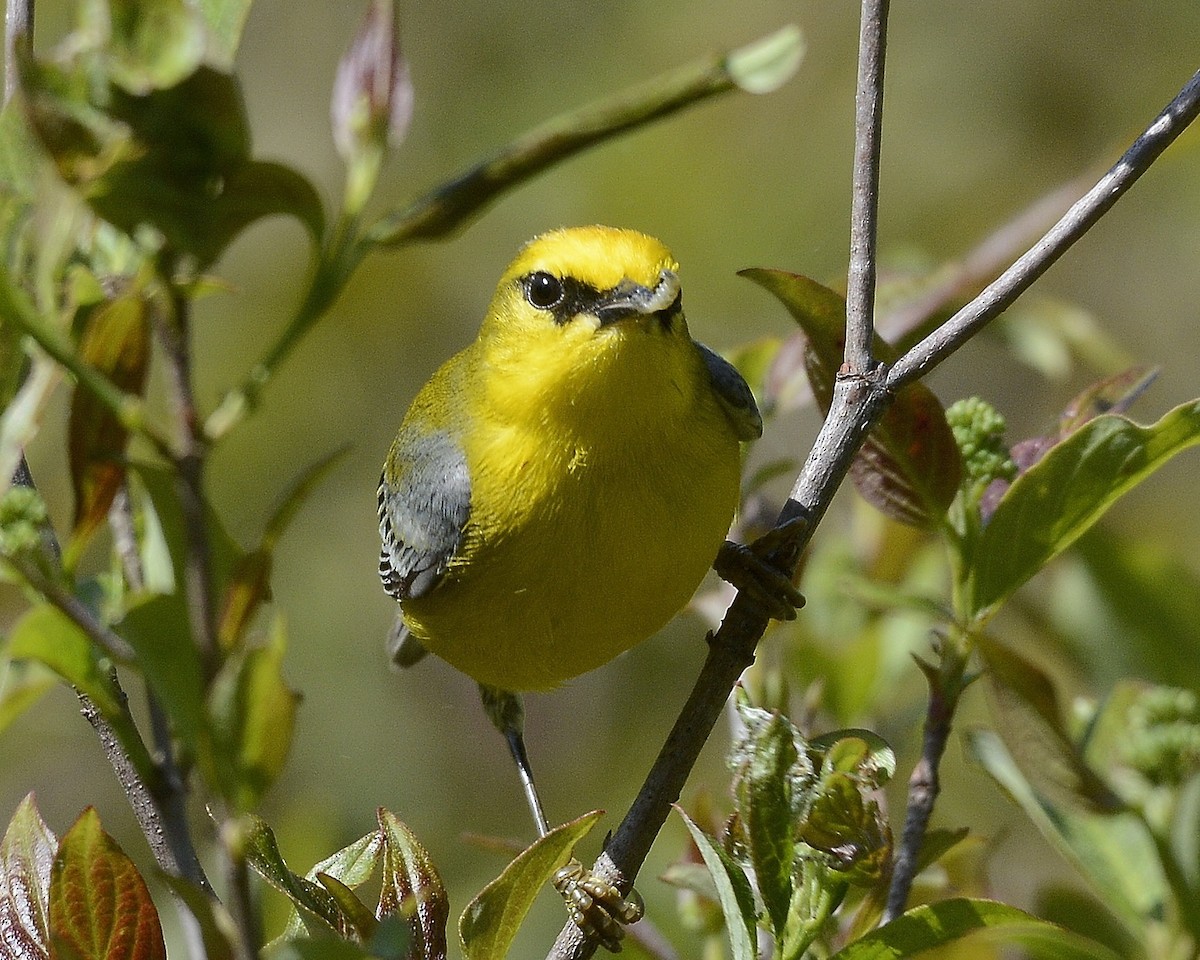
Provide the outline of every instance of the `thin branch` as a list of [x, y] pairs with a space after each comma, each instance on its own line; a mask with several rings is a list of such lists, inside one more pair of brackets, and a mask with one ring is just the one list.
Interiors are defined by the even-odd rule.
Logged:
[[3, 95], [3, 101], [6, 105], [14, 94], [18, 86], [18, 47], [23, 47], [22, 52], [29, 53], [32, 49], [32, 42], [34, 23], [34, 0], [7, 0], [6, 4], [4, 57], [5, 61], [5, 71]]
[[[739, 592], [713, 640], [701, 674], [668, 739], [638, 795], [607, 848], [592, 869], [625, 891], [630, 887], [666, 817], [670, 802], [677, 798], [744, 664], [752, 662], [756, 645], [768, 623]], [[813, 448], [794, 485], [790, 499], [777, 523], [776, 531], [791, 523], [795, 532], [788, 545], [774, 559], [781, 569], [791, 572], [871, 427], [886, 409], [894, 389], [922, 375], [930, 367], [964, 344], [983, 324], [962, 325], [961, 316], [978, 316], [994, 298], [993, 284], [946, 324], [907, 354], [882, 378], [879, 368], [866, 375], [844, 371], [836, 380], [833, 402]], [[1121, 160], [1143, 170], [1196, 115], [1200, 98], [1199, 73]], [[548, 960], [581, 960], [594, 954], [597, 945], [584, 939], [576, 925], [568, 921], [548, 955]], [[1053, 229], [1036, 248], [1049, 264], [1078, 237], [1076, 232]], [[1043, 269], [1023, 269], [1015, 280], [1008, 280], [1008, 305], [1042, 273]], [[1088, 227], [1112, 205], [1115, 195], [1086, 218]], [[1111, 174], [1102, 181], [1112, 188]]]
[[921, 755], [910, 776], [903, 833], [895, 860], [882, 922], [886, 923], [899, 917], [904, 911], [919, 862], [919, 856], [940, 788], [939, 765], [947, 745], [960, 695], [965, 686], [964, 677], [967, 662], [958, 646], [950, 647], [951, 640], [943, 638], [940, 645], [940, 663], [937, 668], [918, 659], [929, 686], [929, 697], [924, 725]]
[[856, 137], [853, 171], [850, 254], [848, 275], [845, 362], [849, 372], [868, 373], [873, 366], [874, 308], [876, 281], [876, 250], [881, 136], [888, 0], [862, 0], [855, 129]]
[[1180, 92], [1110, 170], [1036, 243], [978, 296], [896, 363], [888, 374], [887, 385], [893, 390], [921, 377], [953, 353], [972, 336], [1002, 312], [1099, 220], [1200, 113], [1200, 71], [1196, 72]]
[[176, 424], [175, 478], [183, 524], [183, 585], [192, 636], [208, 679], [216, 673], [219, 658], [208, 524], [203, 489], [205, 446], [194, 396], [190, 347], [190, 302], [170, 279], [170, 266], [162, 271], [170, 299], [170, 312], [153, 311], [155, 329], [164, 350]]
[[[125, 640], [96, 618], [92, 610], [77, 597], [56, 580], [44, 573], [32, 564], [18, 559], [10, 559], [9, 563], [18, 571], [27, 584], [40, 594], [73, 623], [108, 657], [117, 663], [131, 664], [136, 656], [134, 650]], [[31, 479], [27, 486], [33, 486]]]

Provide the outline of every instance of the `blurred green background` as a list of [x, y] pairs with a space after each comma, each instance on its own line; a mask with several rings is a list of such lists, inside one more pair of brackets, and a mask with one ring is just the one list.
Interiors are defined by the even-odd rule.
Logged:
[[[388, 444], [410, 398], [438, 364], [472, 338], [497, 276], [522, 241], [549, 227], [594, 221], [634, 227], [661, 237], [681, 260], [689, 321], [696, 336], [719, 348], [791, 329], [782, 308], [733, 272], [747, 266], [781, 267], [839, 284], [845, 270], [858, 8], [853, 2], [437, 2], [404, 3], [403, 36], [417, 94], [412, 132], [386, 168], [376, 209], [402, 204], [538, 121], [698, 57], [744, 44], [793, 21], [803, 26], [809, 53], [796, 79], [769, 96], [730, 95], [577, 158], [511, 194], [453, 240], [369, 259], [328, 317], [268, 388], [262, 410], [217, 450], [208, 476], [212, 499], [236, 537], [251, 544], [284, 487], [307, 463], [348, 442], [351, 452], [305, 509], [279, 550], [273, 585], [290, 630], [289, 681], [303, 693], [293, 760], [266, 807], [286, 855], [299, 870], [371, 828], [375, 805], [387, 805], [412, 827], [442, 867], [456, 913], [503, 862], [463, 841], [464, 832], [528, 839], [531, 831], [510, 760], [479, 709], [473, 683], [437, 661], [398, 676], [387, 669], [381, 645], [395, 610], [376, 580], [375, 482]], [[1192, 0], [1015, 0], [988, 4], [928, 0], [894, 5], [889, 47], [880, 240], [884, 265], [933, 264], [957, 256], [1042, 193], [1121, 150], [1193, 73], [1200, 44], [1200, 6]], [[1200, 375], [1200, 161], [1193, 132], [1035, 289], [1090, 313], [1134, 358], [1164, 367], [1159, 382], [1137, 411], [1144, 421], [1197, 393]], [[616, 663], [527, 703], [530, 747], [552, 821], [603, 806], [613, 827], [640, 783], [702, 660], [702, 623], [688, 616]], [[299, 167], [334, 202], [342, 174], [328, 134], [328, 88], [363, 4], [314, 0], [257, 0], [238, 60], [259, 155]], [[202, 302], [196, 324], [198, 391], [207, 410], [247, 369], [290, 315], [308, 267], [306, 240], [297, 224], [277, 220], [254, 227], [217, 266], [232, 289]], [[0, 737], [0, 811], [10, 811], [31, 787], [50, 825], [60, 833], [89, 802], [138, 860], [148, 860], [127, 807], [70, 694], [57, 690]], [[994, 896], [1026, 906], [1039, 883], [1070, 872], [953, 743], [937, 824], [969, 825], [998, 842], [988, 875]], [[1007, 414], [1015, 438], [1044, 430], [1090, 374], [1080, 369], [1050, 380], [1022, 364], [992, 334], [947, 363], [930, 381], [945, 402], [978, 391]], [[1116, 509], [1116, 528], [1159, 540], [1196, 567], [1195, 454], [1183, 457]], [[71, 515], [63, 449], [66, 398], [62, 395], [29, 458], [60, 525]], [[914, 669], [909, 690], [892, 696], [880, 731], [895, 739], [907, 777], [923, 692]], [[805, 454], [818, 423], [811, 412], [774, 420], [760, 457]], [[653, 915], [665, 919], [672, 893], [652, 879], [681, 848], [683, 830], [671, 824], [640, 883]], [[44, 50], [67, 30], [73, 4], [57, 0], [38, 4], [37, 46]], [[706, 783], [721, 791], [724, 742], [710, 744], [684, 799]], [[541, 947], [561, 922], [561, 909], [547, 896], [522, 942]], [[854, 496], [844, 492], [822, 535], [843, 536]], [[976, 695], [960, 727], [982, 717]], [[5, 593], [5, 620], [18, 608]]]

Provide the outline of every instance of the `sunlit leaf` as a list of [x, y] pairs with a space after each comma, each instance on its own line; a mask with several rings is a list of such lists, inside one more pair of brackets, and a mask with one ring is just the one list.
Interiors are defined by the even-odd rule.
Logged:
[[[351, 889], [355, 889], [370, 879], [382, 861], [383, 839], [379, 830], [374, 830], [314, 865], [305, 875], [305, 879], [315, 884], [320, 882], [318, 878], [322, 874], [335, 879]], [[284, 939], [300, 935], [305, 929], [301, 914], [297, 907], [290, 916], [283, 935]]]
[[973, 755], [1054, 847], [1077, 867], [1081, 876], [1139, 941], [1145, 936], [1147, 922], [1165, 911], [1169, 895], [1152, 841], [1144, 824], [1131, 814], [1103, 815], [1085, 813], [1053, 802], [1034, 787], [1019, 770], [998, 736], [990, 731], [978, 730], [968, 734], [968, 744]]
[[180, 595], [152, 596], [132, 606], [119, 625], [121, 634], [135, 650], [138, 666], [171, 719], [173, 732], [187, 747], [188, 756], [195, 757], [205, 730], [204, 695], [204, 678], [199, 657], [191, 638], [186, 607]]
[[[68, 439], [69, 462], [75, 498], [74, 527], [65, 562], [71, 567], [95, 529], [102, 524], [125, 475], [125, 452], [128, 433], [107, 406], [99, 402], [91, 391], [78, 388], [72, 394]], [[134, 291], [94, 307], [86, 316], [78, 349], [81, 359], [105, 374], [114, 384], [126, 393], [140, 394], [144, 387], [150, 356], [150, 305], [145, 297]]]
[[782, 937], [792, 896], [793, 845], [792, 772], [798, 758], [793, 726], [779, 714], [774, 714], [771, 722], [754, 737], [752, 746], [743, 746], [739, 753], [750, 757], [736, 772], [734, 784], [737, 810], [743, 827], [745, 843], [761, 896], [777, 940]]
[[106, 717], [116, 718], [123, 712], [121, 693], [111, 675], [110, 669], [97, 653], [90, 640], [77, 625], [56, 608], [44, 603], [34, 606], [21, 617], [9, 633], [7, 654], [14, 659], [28, 659], [38, 661], [89, 697]]
[[884, 785], [895, 775], [896, 757], [893, 749], [884, 739], [874, 732], [863, 728], [847, 728], [829, 732], [811, 739], [808, 744], [811, 750], [825, 755], [823, 768], [852, 773], [859, 779], [876, 787]]
[[282, 619], [277, 617], [268, 642], [263, 646], [245, 649], [227, 660], [211, 685], [208, 702], [209, 727], [212, 736], [213, 761], [206, 774], [235, 808], [242, 811], [252, 811], [282, 770], [290, 751], [294, 717], [300, 697], [285, 684], [282, 674], [285, 637]]
[[226, 932], [233, 929], [233, 921], [225, 907], [208, 892], [197, 885], [168, 874], [161, 874], [158, 879], [167, 885], [189, 910], [199, 927], [204, 949], [204, 960], [234, 960], [234, 951]]
[[429, 854], [405, 824], [384, 808], [379, 808], [377, 815], [383, 842], [383, 878], [378, 911], [380, 918], [398, 915], [406, 919], [411, 936], [410, 957], [414, 960], [445, 960], [447, 949], [446, 929], [449, 918], [449, 900], [440, 876]]
[[590, 831], [603, 815], [603, 811], [594, 811], [552, 830], [521, 853], [467, 905], [459, 920], [459, 935], [466, 960], [494, 960], [505, 957], [536, 896], [549, 882], [557, 870], [567, 863], [576, 844]]
[[175, 85], [194, 71], [204, 55], [206, 38], [203, 23], [187, 0], [109, 0], [107, 4], [110, 18], [106, 48], [108, 73], [113, 80], [131, 93], [145, 93], [151, 90]]
[[227, 70], [232, 66], [252, 0], [197, 0], [195, 5], [203, 17], [208, 28], [209, 43], [207, 53], [209, 61], [219, 68]]
[[0, 675], [4, 675], [4, 681], [0, 688], [0, 733], [4, 732], [9, 726], [28, 709], [40, 700], [43, 695], [55, 686], [57, 680], [52, 673], [37, 663], [16, 664], [8, 662], [0, 664]]
[[1123, 806], [1119, 800], [1082, 758], [1065, 726], [1056, 691], [1050, 677], [1038, 666], [1011, 648], [986, 635], [976, 637], [979, 652], [985, 663], [997, 720], [996, 726], [1019, 761], [1023, 771], [1044, 792], [1070, 796], [1075, 802], [1098, 811], [1115, 811]]
[[788, 25], [775, 33], [730, 53], [726, 59], [725, 65], [737, 86], [748, 93], [761, 94], [772, 92], [780, 87], [795, 74], [805, 56], [806, 44], [801, 30], [796, 25]]
[[75, 960], [167, 960], [158, 914], [145, 883], [134, 864], [102, 829], [98, 814], [89, 806], [62, 839], [51, 870], [49, 909], [49, 925], [53, 953], [57, 957], [68, 956]]
[[[864, 444], [851, 469], [851, 476], [863, 497], [887, 515], [910, 525], [925, 527], [938, 525], [957, 492], [961, 473], [961, 459], [940, 403], [924, 384], [915, 383], [900, 389]], [[804, 361], [813, 392], [822, 411], [828, 413], [836, 377], [842, 363], [845, 340], [845, 300], [840, 294], [805, 277], [777, 270], [754, 268], [739, 272], [776, 296], [802, 328], [808, 339]], [[895, 359], [895, 352], [876, 335], [873, 356], [887, 363]]]
[[935, 947], [952, 944], [985, 931], [994, 931], [996, 942], [1024, 947], [1034, 957], [1052, 957], [1058, 960], [1118, 960], [1118, 955], [1108, 948], [1018, 909], [996, 901], [967, 899], [952, 899], [917, 907], [833, 954], [830, 960], [903, 960]]
[[1128, 490], [1140, 483], [1177, 454], [1200, 442], [1200, 400], [1176, 407], [1151, 426], [1141, 426], [1122, 417], [1107, 415], [1095, 418], [1054, 448], [1015, 481], [1004, 495], [980, 537], [977, 550], [971, 558], [972, 610], [980, 613], [996, 606], [1086, 531]]
[[720, 845], [715, 842], [676, 805], [675, 810], [683, 819], [715, 883], [720, 904], [724, 913], [731, 947], [732, 960], [754, 960], [758, 957], [756, 942], [757, 914], [752, 888], [744, 872], [729, 856]]
[[369, 940], [374, 933], [379, 923], [373, 911], [361, 901], [350, 887], [328, 874], [316, 873], [316, 880], [323, 886], [333, 899], [347, 927], [352, 931], [355, 938], [361, 941]]
[[6, 960], [48, 960], [50, 945], [48, 906], [50, 893], [51, 865], [58, 847], [58, 840], [42, 819], [36, 807], [33, 795], [29, 794], [19, 804], [0, 842], [0, 932]]
[[248, 863], [268, 883], [286, 896], [297, 909], [306, 929], [311, 933], [325, 931], [342, 933], [341, 918], [336, 902], [326, 889], [317, 882], [298, 875], [289, 869], [280, 852], [273, 832], [267, 823], [254, 815], [246, 815], [246, 821], [249, 826], [245, 838], [245, 846]]

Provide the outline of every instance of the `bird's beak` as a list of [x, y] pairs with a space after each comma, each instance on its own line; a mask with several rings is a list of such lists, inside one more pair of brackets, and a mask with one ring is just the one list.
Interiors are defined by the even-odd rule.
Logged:
[[629, 281], [625, 281], [613, 288], [594, 311], [603, 326], [629, 317], [658, 315], [667, 324], [681, 308], [681, 287], [677, 276], [672, 270], [663, 270], [655, 286], [651, 288]]

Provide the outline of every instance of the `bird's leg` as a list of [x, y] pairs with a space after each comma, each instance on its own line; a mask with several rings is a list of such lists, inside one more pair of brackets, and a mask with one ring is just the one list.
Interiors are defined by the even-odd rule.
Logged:
[[765, 616], [780, 620], [795, 620], [797, 610], [804, 605], [805, 599], [780, 565], [793, 566], [795, 561], [795, 537], [809, 521], [806, 517], [797, 517], [773, 529], [749, 546], [726, 541], [719, 551], [713, 567], [717, 574], [751, 599]]
[[[556, 872], [552, 881], [555, 888], [563, 898], [572, 919], [586, 936], [595, 940], [611, 952], [619, 952], [624, 934], [623, 926], [639, 921], [645, 912], [641, 896], [632, 889], [627, 899], [616, 886], [592, 873], [578, 860], [573, 858]], [[516, 766], [540, 839], [550, 831], [534, 781], [523, 737], [523, 707], [521, 699], [517, 694], [480, 684], [479, 688], [484, 708], [489, 718], [505, 739]]]

